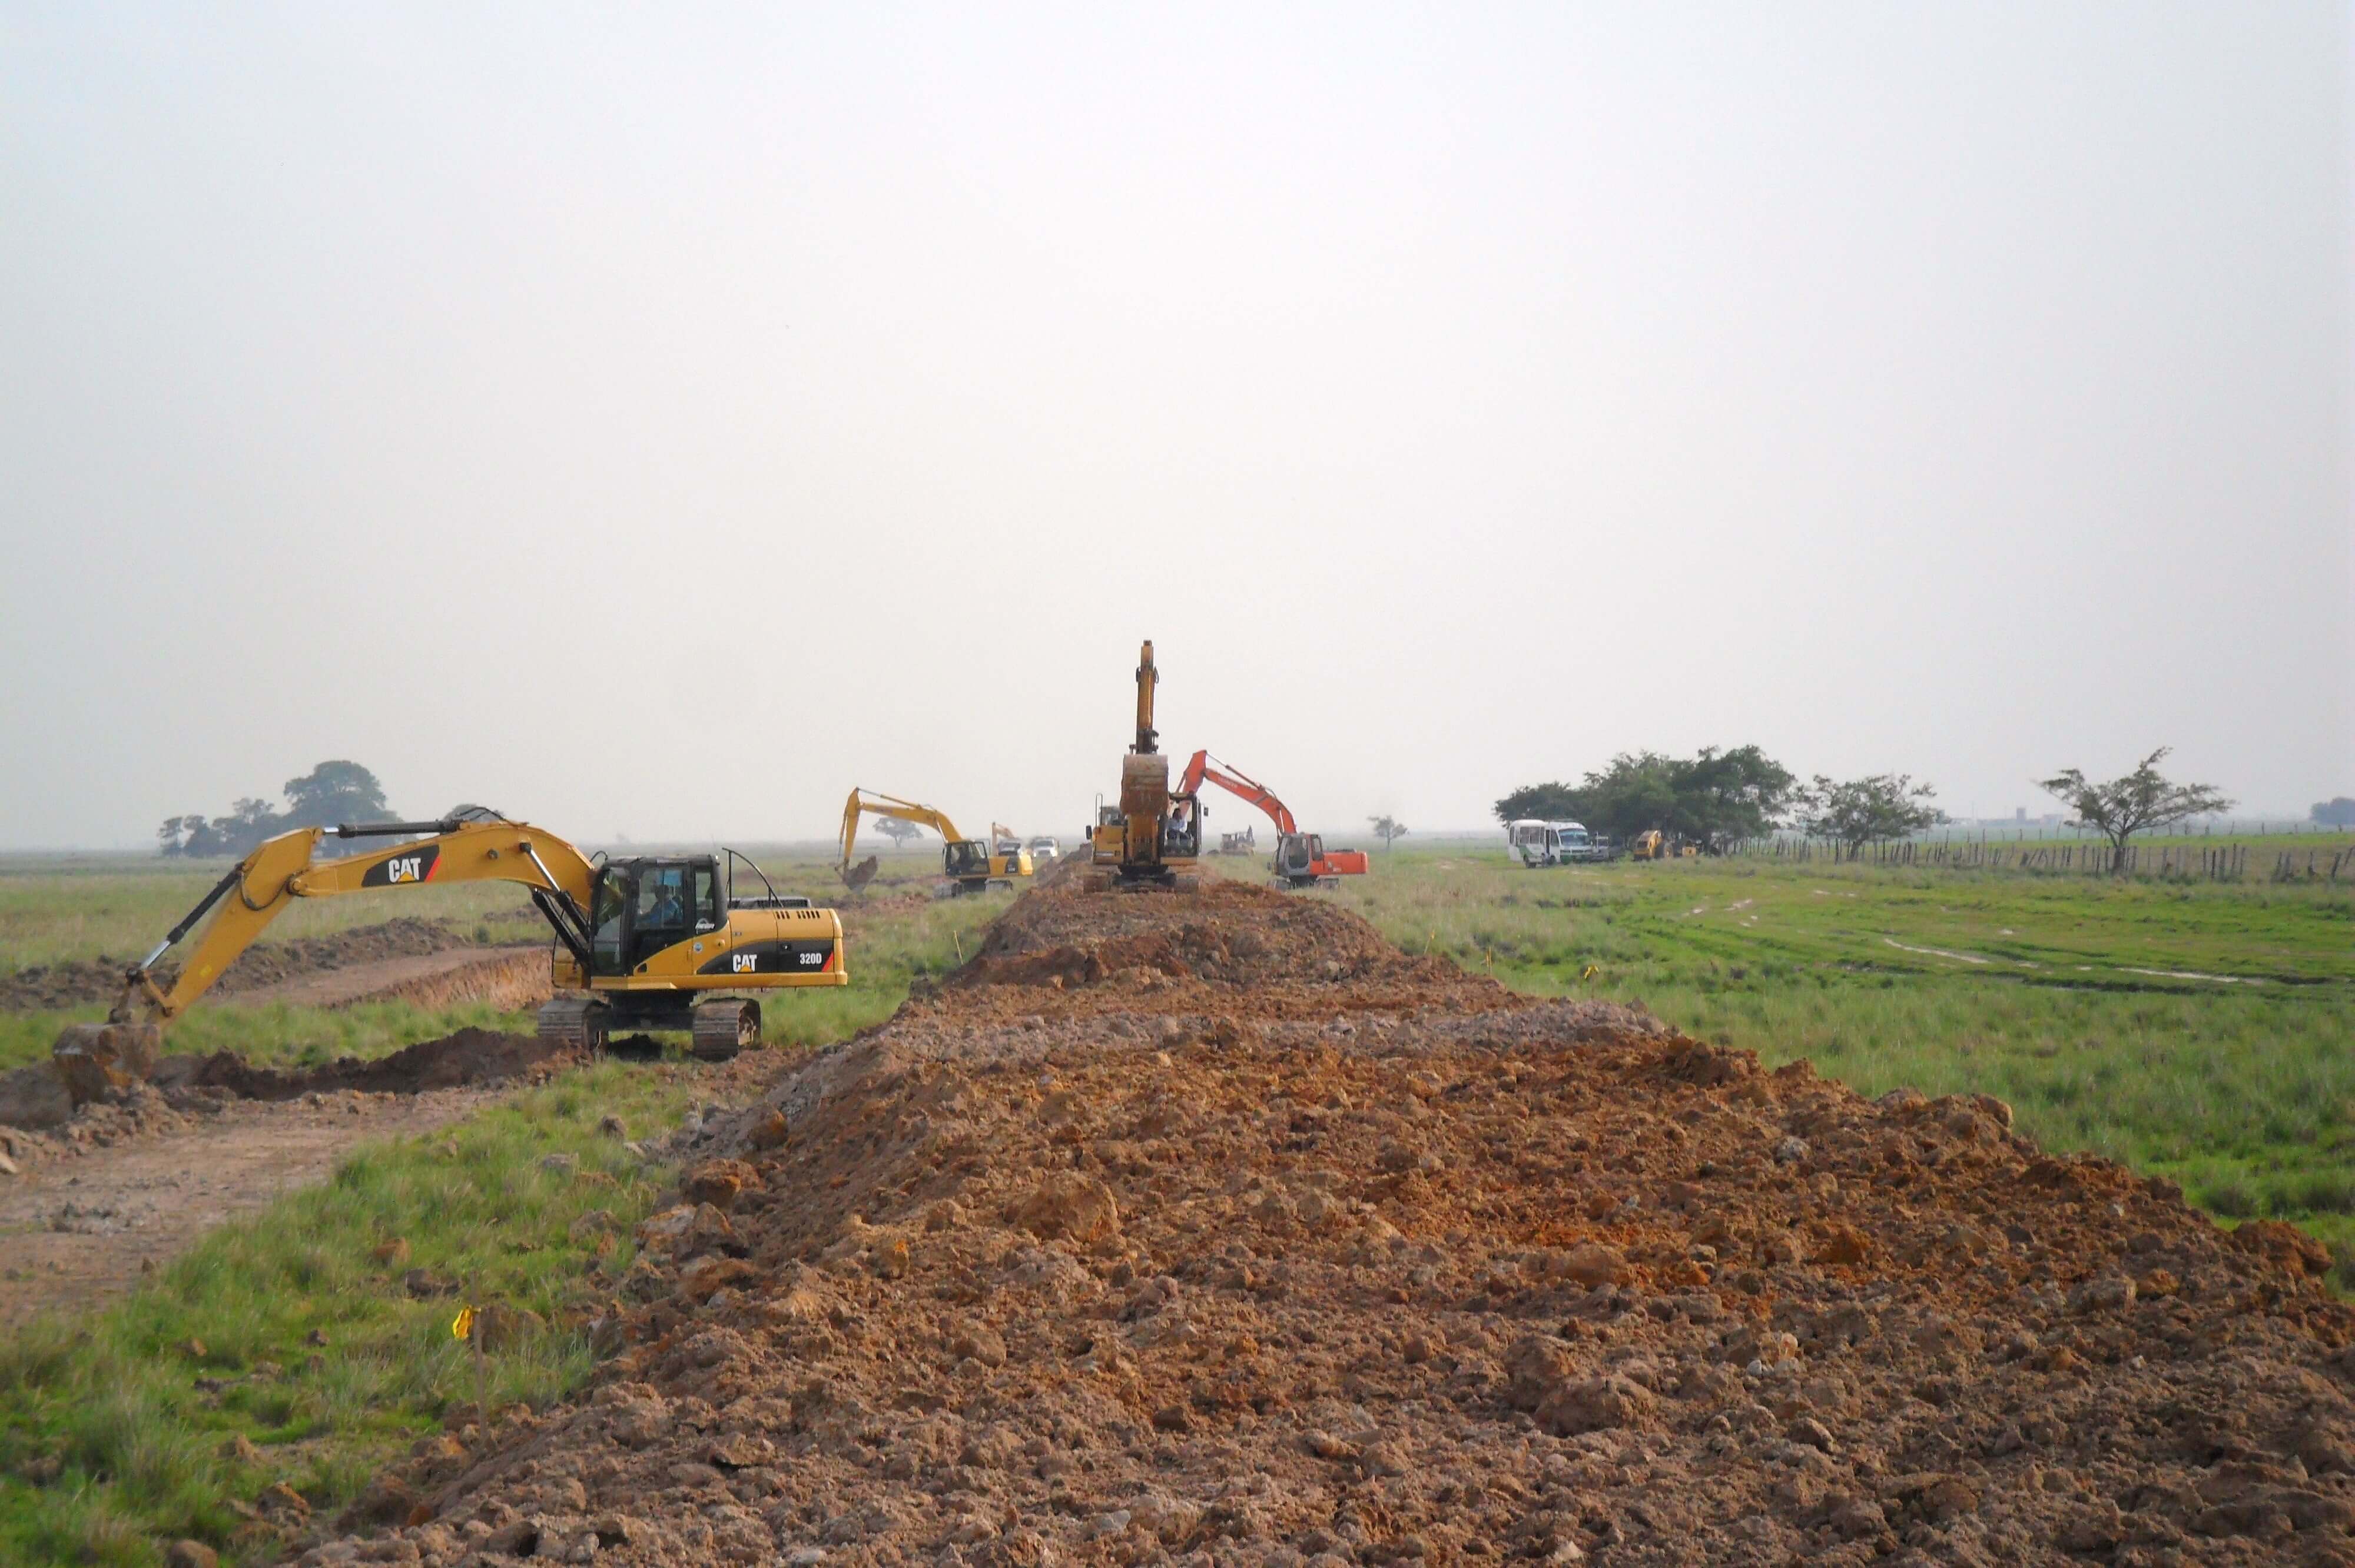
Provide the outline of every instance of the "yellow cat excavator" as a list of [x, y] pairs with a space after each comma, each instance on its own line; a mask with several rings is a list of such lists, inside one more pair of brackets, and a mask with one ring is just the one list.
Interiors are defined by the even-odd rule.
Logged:
[[[299, 900], [366, 891], [472, 881], [503, 881], [523, 885], [555, 934], [551, 979], [559, 994], [538, 1012], [539, 1035], [600, 1050], [614, 1031], [687, 1031], [698, 1057], [726, 1061], [761, 1039], [761, 992], [848, 983], [842, 926], [836, 912], [774, 892], [754, 864], [730, 849], [719, 855], [643, 856], [599, 862], [551, 832], [486, 811], [442, 821], [299, 829], [267, 840], [245, 856], [126, 977], [125, 991], [106, 1025], [71, 1025], [58, 1044], [57, 1054], [154, 1053], [166, 1023], [206, 991], [271, 922]], [[344, 858], [314, 862], [314, 850], [328, 835], [344, 840], [397, 835], [405, 842]], [[210, 913], [208, 922], [167, 991], [151, 970]], [[737, 897], [735, 870], [741, 862], [764, 891]]]
[[842, 824], [837, 874], [853, 892], [862, 888], [875, 876], [880, 862], [874, 856], [854, 864], [852, 858], [860, 817], [871, 815], [911, 822], [937, 831], [944, 840], [943, 869], [955, 893], [980, 893], [993, 886], [1013, 887], [1016, 879], [1032, 877], [1035, 868], [1032, 856], [1018, 843], [994, 849], [990, 842], [964, 838], [946, 814], [932, 807], [855, 787], [847, 798]]
[[1157, 675], [1152, 641], [1143, 641], [1137, 672], [1135, 737], [1123, 759], [1118, 808], [1099, 805], [1097, 823], [1092, 832], [1091, 869], [1085, 885], [1092, 890], [1167, 888], [1188, 890], [1199, 885], [1196, 871], [1203, 827], [1199, 798], [1190, 791], [1173, 794], [1169, 789], [1169, 758], [1158, 752], [1154, 719]]

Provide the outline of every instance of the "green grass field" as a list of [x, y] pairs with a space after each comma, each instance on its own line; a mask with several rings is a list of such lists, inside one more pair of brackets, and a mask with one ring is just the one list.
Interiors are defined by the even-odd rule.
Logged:
[[1641, 1003], [1689, 1033], [1782, 1062], [1802, 1057], [1868, 1095], [1907, 1085], [1932, 1094], [1983, 1090], [2012, 1102], [2023, 1128], [2051, 1149], [2095, 1152], [2180, 1181], [2193, 1199], [2226, 1219], [2261, 1214], [2295, 1219], [2340, 1246], [2355, 1238], [2355, 887], [2271, 883], [2212, 884], [1711, 860], [1525, 871], [1508, 863], [1500, 846], [1401, 846], [1333, 895], [1411, 950], [1438, 952], [1532, 993], [1589, 995]]
[[[698, 1094], [704, 1075], [693, 1065], [607, 1064], [580, 1069], [442, 1133], [355, 1149], [327, 1181], [210, 1234], [131, 1298], [91, 1314], [39, 1320], [0, 1345], [0, 1563], [155, 1568], [170, 1539], [188, 1535], [216, 1545], [232, 1563], [268, 1561], [270, 1546], [240, 1512], [267, 1485], [287, 1481], [326, 1514], [356, 1498], [387, 1459], [474, 1409], [478, 1394], [471, 1355], [448, 1331], [454, 1302], [411, 1299], [400, 1281], [407, 1267], [425, 1267], [465, 1283], [465, 1297], [531, 1308], [551, 1326], [489, 1359], [488, 1404], [548, 1403], [577, 1386], [592, 1365], [581, 1322], [630, 1259], [629, 1234], [673, 1173], [633, 1159], [595, 1127], [614, 1113], [635, 1137], [666, 1130]], [[890, 1016], [915, 979], [955, 968], [1010, 895], [935, 901], [923, 895], [938, 851], [887, 856], [884, 885], [866, 899], [843, 899], [854, 984], [782, 996], [766, 1007], [769, 1039], [786, 1050], [830, 1043]], [[219, 874], [116, 863], [69, 872], [0, 868], [0, 906], [37, 931], [47, 958], [78, 958], [147, 945]], [[234, 1049], [257, 1061], [285, 1063], [379, 1054], [465, 1023], [528, 1030], [529, 1015], [375, 1004], [335, 1011], [223, 1004], [193, 1010], [172, 1027], [171, 1050]], [[99, 1009], [0, 1018], [0, 1066], [43, 1056], [59, 1022]], [[319, 905], [320, 911], [442, 915], [479, 890], [438, 889]], [[821, 860], [778, 855], [762, 860], [781, 889], [823, 894], [831, 873]], [[599, 1234], [619, 1238], [598, 1273], [587, 1269]], [[397, 1266], [374, 1255], [395, 1238], [410, 1247]], [[272, 930], [273, 939], [314, 910], [304, 906]], [[549, 1155], [570, 1156], [570, 1171], [543, 1166]]]

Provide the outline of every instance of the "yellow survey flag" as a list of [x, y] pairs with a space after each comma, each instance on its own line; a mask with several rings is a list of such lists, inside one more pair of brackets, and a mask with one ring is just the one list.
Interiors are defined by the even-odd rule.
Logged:
[[469, 1338], [472, 1325], [474, 1318], [474, 1308], [469, 1306], [461, 1308], [450, 1328], [454, 1338], [463, 1340]]

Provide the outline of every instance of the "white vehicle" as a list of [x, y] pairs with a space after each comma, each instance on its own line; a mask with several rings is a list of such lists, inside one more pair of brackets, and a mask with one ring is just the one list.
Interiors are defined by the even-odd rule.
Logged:
[[1042, 835], [1031, 838], [1028, 842], [1027, 847], [1035, 863], [1042, 863], [1060, 858], [1060, 841], [1054, 837]]
[[1585, 863], [1604, 858], [1604, 853], [1583, 825], [1574, 821], [1550, 821], [1521, 819], [1507, 824], [1509, 852], [1527, 868]]

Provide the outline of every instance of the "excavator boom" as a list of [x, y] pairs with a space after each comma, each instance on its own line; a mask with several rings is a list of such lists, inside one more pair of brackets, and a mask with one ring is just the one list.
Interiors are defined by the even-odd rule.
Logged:
[[1212, 782], [1264, 810], [1280, 834], [1290, 835], [1297, 832], [1296, 822], [1288, 807], [1269, 789], [1227, 764], [1215, 762], [1205, 750], [1199, 750], [1190, 759], [1178, 791], [1180, 795], [1196, 793], [1204, 780]]
[[1157, 684], [1157, 674], [1152, 641], [1146, 640], [1142, 644], [1136, 676], [1137, 688], [1135, 743], [1131, 749], [1136, 755], [1153, 755], [1156, 749], [1157, 732], [1155, 727], [1155, 702]]
[[[528, 887], [560, 939], [585, 959], [589, 939], [588, 913], [594, 870], [577, 847], [527, 824], [497, 820], [453, 821], [299, 829], [267, 840], [248, 854], [127, 977], [165, 1019], [175, 1018], [215, 982], [230, 963], [297, 899], [403, 885], [490, 880], [517, 883]], [[323, 837], [358, 838], [430, 832], [374, 852], [313, 864], [314, 851]], [[157, 986], [149, 971], [159, 958], [218, 906], [168, 992]]]
[[944, 842], [944, 868], [961, 890], [980, 891], [994, 881], [1006, 883], [1033, 874], [1034, 863], [1028, 852], [1018, 847], [1011, 853], [995, 853], [993, 845], [965, 839], [946, 814], [938, 809], [855, 787], [847, 800], [842, 827], [838, 875], [855, 890], [872, 878], [877, 863], [871, 859], [854, 867], [852, 860], [858, 821], [868, 815], [910, 821], [939, 832]]
[[1212, 782], [1263, 810], [1273, 821], [1278, 835], [1274, 862], [1275, 880], [1283, 885], [1298, 888], [1318, 885], [1337, 885], [1339, 876], [1364, 874], [1370, 868], [1367, 855], [1358, 850], [1326, 850], [1320, 836], [1300, 834], [1291, 810], [1267, 788], [1227, 764], [1215, 761], [1206, 750], [1198, 750], [1189, 761], [1180, 782], [1180, 793], [1192, 794], [1205, 781]]
[[[125, 971], [125, 990], [106, 1025], [69, 1024], [51, 1052], [77, 1100], [137, 1078], [160, 1047], [163, 1027], [205, 993], [265, 928], [297, 900], [434, 884], [496, 880], [525, 886], [564, 950], [552, 955], [551, 980], [560, 994], [540, 1009], [540, 1036], [597, 1050], [614, 1025], [688, 1031], [696, 1055], [723, 1061], [760, 1039], [761, 1004], [742, 993], [848, 984], [840, 917], [797, 896], [733, 897], [734, 851], [723, 869], [717, 855], [642, 856], [595, 863], [572, 843], [542, 829], [483, 811], [442, 821], [302, 828], [264, 841], [238, 863], [144, 959]], [[345, 840], [397, 836], [400, 842], [341, 859], [314, 862], [319, 842], [331, 835]], [[197, 933], [181, 971], [167, 991], [152, 972], [165, 953], [193, 931]]]

